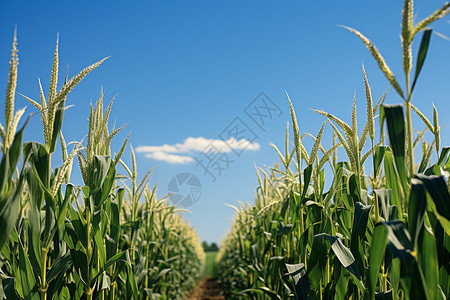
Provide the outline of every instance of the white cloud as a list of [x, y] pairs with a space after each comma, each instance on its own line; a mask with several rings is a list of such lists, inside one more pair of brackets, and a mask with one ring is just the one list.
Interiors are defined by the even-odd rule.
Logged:
[[185, 164], [189, 163], [193, 161], [193, 158], [189, 156], [176, 155], [167, 153], [162, 151], [155, 151], [157, 152], [153, 152], [145, 154], [145, 157], [153, 159], [167, 162], [173, 164]]
[[[207, 139], [203, 137], [189, 137], [184, 140], [184, 142], [171, 145], [166, 144], [158, 146], [140, 146], [136, 148], [136, 152], [144, 153], [147, 158], [164, 161], [174, 164], [186, 164], [191, 162], [194, 160], [191, 155], [195, 152], [200, 152], [206, 149], [213, 150], [220, 152], [230, 152], [233, 150], [249, 150], [254, 151], [259, 150], [260, 146], [257, 142], [250, 142], [245, 139], [236, 140], [235, 138], [231, 138], [225, 141], [220, 139]], [[179, 155], [184, 154], [186, 155]]]

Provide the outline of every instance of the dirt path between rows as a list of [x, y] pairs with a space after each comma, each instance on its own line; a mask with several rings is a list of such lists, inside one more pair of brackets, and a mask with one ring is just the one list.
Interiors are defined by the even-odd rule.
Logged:
[[223, 295], [221, 293], [221, 289], [216, 277], [207, 277], [200, 282], [193, 292], [186, 300], [223, 300], [225, 299]]

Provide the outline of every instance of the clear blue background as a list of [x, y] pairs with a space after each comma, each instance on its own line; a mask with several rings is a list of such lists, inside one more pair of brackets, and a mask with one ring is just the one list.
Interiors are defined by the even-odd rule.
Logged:
[[[0, 86], [6, 87], [11, 45], [14, 29], [17, 25], [20, 65], [17, 91], [35, 99], [39, 98], [38, 77], [47, 93], [56, 37], [59, 32], [61, 82], [69, 64], [69, 75], [73, 76], [86, 66], [106, 56], [113, 56], [85, 78], [68, 97], [66, 105], [75, 105], [66, 112], [63, 129], [67, 141], [80, 140], [87, 134], [90, 102], [95, 102], [103, 85], [107, 103], [118, 92], [109, 123], [129, 124], [114, 140], [111, 151], [117, 151], [130, 130], [132, 146], [173, 144], [181, 143], [188, 137], [218, 138], [218, 134], [237, 116], [242, 116], [244, 108], [263, 90], [283, 111], [282, 117], [273, 119], [265, 132], [255, 128], [261, 148], [257, 151], [247, 151], [213, 184], [194, 164], [178, 165], [148, 159], [140, 152], [137, 157], [140, 178], [152, 167], [157, 165], [150, 185], [159, 182], [158, 196], [165, 195], [170, 178], [181, 172], [190, 172], [197, 175], [204, 185], [201, 199], [190, 208], [193, 214], [186, 214], [186, 218], [197, 230], [202, 240], [220, 242], [230, 225], [234, 212], [223, 203], [236, 204], [238, 200], [253, 203], [257, 182], [254, 166], [273, 165], [278, 158], [270, 145], [271, 141], [283, 148], [285, 127], [290, 118], [285, 90], [289, 93], [297, 113], [301, 131], [316, 135], [324, 119], [309, 109], [323, 109], [347, 121], [351, 118], [352, 97], [356, 93], [361, 130], [365, 120], [365, 101], [361, 62], [365, 63], [374, 98], [379, 98], [387, 87], [388, 83], [367, 50], [356, 36], [336, 25], [341, 24], [356, 28], [370, 38], [381, 52], [404, 87], [404, 78], [401, 66], [400, 30], [402, 1], [185, 1], [22, 1], [0, 0]], [[439, 110], [441, 125], [449, 124], [450, 42], [433, 34], [427, 59], [413, 97], [413, 103], [431, 118], [433, 102]], [[421, 20], [442, 5], [443, 1], [422, 1], [416, 3], [416, 20]], [[43, 140], [39, 116], [35, 116], [26, 132], [26, 140]], [[450, 25], [448, 16], [433, 25], [436, 31], [450, 36]], [[28, 105], [26, 115], [37, 110], [18, 95], [15, 109]], [[385, 103], [399, 103], [400, 99], [391, 88]], [[446, 126], [442, 130], [442, 145], [450, 145], [449, 130]], [[330, 145], [332, 131], [328, 125], [324, 139], [324, 146]], [[79, 171], [75, 168], [72, 181], [81, 184]], [[422, 122], [414, 117], [415, 128], [424, 129]], [[123, 159], [130, 164], [130, 152], [128, 148]], [[421, 36], [413, 46], [415, 56]], [[4, 123], [3, 108], [0, 119]]]

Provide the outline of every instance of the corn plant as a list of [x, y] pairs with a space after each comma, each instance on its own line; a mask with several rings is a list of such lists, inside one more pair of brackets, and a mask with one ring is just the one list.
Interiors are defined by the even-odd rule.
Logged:
[[[128, 177], [126, 177], [131, 183], [131, 188], [124, 184], [127, 194], [127, 198], [128, 200], [124, 209], [124, 215], [127, 219], [127, 223], [131, 224], [130, 228], [129, 239], [129, 245], [132, 250], [132, 260], [135, 261], [135, 245], [139, 235], [139, 232], [141, 228], [138, 216], [139, 205], [140, 199], [142, 199], [143, 194], [148, 186], [148, 184], [151, 178], [150, 175], [153, 169], [149, 170], [142, 179], [140, 183], [137, 182], [137, 168], [136, 159], [134, 151], [132, 147], [130, 147], [132, 160], [132, 171], [121, 159], [120, 162], [122, 166], [123, 166], [127, 173]], [[154, 190], [153, 194], [156, 192]], [[130, 214], [127, 212], [131, 212]]]
[[[139, 293], [139, 299], [182, 299], [192, 289], [202, 276], [204, 253], [199, 241], [193, 229], [182, 221], [181, 214], [184, 210], [168, 204], [167, 196], [160, 199], [156, 198], [156, 185], [152, 190], [148, 186], [151, 170], [146, 173], [141, 181], [137, 181], [137, 164], [133, 148], [131, 148], [132, 167], [130, 168], [122, 161], [120, 161], [126, 172], [123, 178], [130, 181], [130, 186], [125, 185], [126, 197], [122, 206], [121, 222], [123, 229], [123, 244], [131, 249], [133, 268]], [[139, 201], [143, 195], [145, 203]], [[121, 293], [122, 297], [127, 296]]]
[[[363, 65], [363, 77], [368, 118], [360, 135], [357, 128], [356, 103], [354, 98], [350, 125], [335, 116], [324, 111], [315, 111], [328, 118], [315, 138], [313, 150], [309, 154], [303, 145], [303, 138], [309, 135], [301, 135], [294, 108], [289, 98], [293, 131], [294, 151], [289, 150], [289, 131], [286, 135], [285, 155], [274, 146], [280, 158], [283, 169], [278, 166], [257, 170], [258, 186], [254, 205], [242, 204], [236, 210], [236, 217], [231, 229], [224, 241], [218, 257], [221, 280], [227, 298], [236, 299], [376, 299], [445, 299], [450, 292], [449, 270], [450, 198], [447, 184], [450, 167], [450, 147], [440, 147], [440, 128], [437, 110], [434, 106], [432, 122], [411, 103], [412, 93], [426, 56], [431, 32], [426, 26], [449, 13], [450, 4], [446, 4], [429, 17], [414, 27], [412, 23], [413, 2], [407, 0], [404, 5], [402, 27], [403, 64], [406, 80], [406, 96], [382, 56], [367, 38], [357, 31], [350, 28], [367, 46], [396, 92], [404, 99], [406, 106], [406, 118], [401, 105], [382, 105], [386, 92], [374, 106], [368, 78]], [[419, 50], [414, 80], [410, 85], [410, 72], [412, 68], [411, 42], [416, 34], [425, 30]], [[413, 109], [426, 125], [413, 141], [411, 117], [408, 109]], [[333, 129], [333, 146], [328, 150], [323, 149], [321, 142], [327, 121]], [[422, 139], [422, 158], [419, 166], [413, 162], [413, 150], [419, 143]], [[330, 163], [332, 181], [328, 190], [324, 190], [325, 171], [322, 166]], [[348, 160], [337, 161], [336, 147], [344, 148]], [[380, 140], [375, 142], [376, 114], [380, 115]], [[372, 174], [365, 175], [364, 162], [371, 157]], [[426, 143], [424, 135], [428, 129], [433, 135], [433, 143]], [[363, 154], [364, 146], [368, 136], [371, 141], [370, 149]], [[389, 146], [385, 145], [384, 125], [386, 124]], [[432, 162], [432, 151], [437, 152], [437, 161]]]
[[25, 111], [25, 108], [18, 111], [14, 114], [14, 106], [16, 89], [17, 85], [18, 67], [19, 62], [18, 55], [16, 31], [15, 30], [12, 47], [12, 52], [10, 60], [10, 67], [6, 94], [5, 107], [5, 124], [4, 128], [0, 123], [0, 134], [2, 141], [2, 152], [5, 154], [13, 142], [18, 124]]
[[[62, 88], [57, 92], [59, 60], [58, 47], [57, 41], [53, 60], [52, 71], [48, 96], [46, 101], [42, 86], [39, 80], [40, 96], [40, 104], [28, 97], [23, 96], [40, 111], [44, 134], [45, 144], [34, 142], [26, 143], [24, 147], [25, 155], [30, 157], [29, 161], [32, 171], [28, 182], [30, 193], [29, 230], [28, 228], [30, 247], [30, 265], [34, 268], [27, 276], [30, 280], [34, 279], [38, 283], [41, 299], [46, 299], [49, 285], [53, 278], [47, 278], [47, 270], [51, 275], [54, 267], [60, 267], [55, 259], [59, 256], [51, 250], [58, 250], [59, 246], [54, 244], [53, 240], [57, 233], [62, 231], [68, 206], [73, 202], [73, 187], [69, 184], [64, 195], [60, 189], [75, 156], [80, 149], [75, 145], [71, 153], [60, 168], [52, 170], [51, 165], [51, 156], [55, 149], [56, 144], [62, 125], [66, 97], [73, 88], [90, 72], [101, 64], [104, 59], [86, 68], [69, 80], [66, 80]], [[45, 210], [45, 218], [41, 216], [41, 210]], [[53, 259], [48, 260], [49, 252]]]
[[[14, 173], [22, 152], [22, 136], [26, 123], [16, 134], [16, 128], [24, 110], [14, 113], [14, 99], [17, 76], [17, 58], [16, 39], [14, 35], [13, 47], [5, 108], [6, 124], [1, 130], [3, 154], [0, 165], [0, 223], [4, 229], [0, 238], [0, 299], [182, 299], [200, 278], [204, 254], [194, 230], [183, 222], [180, 210], [167, 204], [167, 199], [156, 200], [156, 187], [152, 190], [148, 189], [149, 172], [137, 187], [136, 182], [136, 160], [132, 149], [133, 172], [122, 162], [132, 182], [132, 187], [116, 185], [116, 180], [125, 178], [117, 173], [117, 167], [128, 141], [128, 136], [117, 153], [113, 156], [110, 148], [111, 140], [123, 127], [109, 131], [108, 122], [113, 102], [104, 110], [102, 90], [99, 99], [90, 111], [86, 146], [81, 142], [74, 142], [70, 152], [61, 131], [67, 95], [86, 75], [101, 64], [104, 59], [88, 67], [69, 80], [66, 75], [64, 86], [57, 92], [58, 72], [58, 42], [54, 54], [49, 92], [46, 99], [40, 80], [40, 103], [24, 95], [40, 111], [45, 143], [27, 142], [23, 145], [23, 167], [14, 179]], [[76, 186], [70, 182], [73, 160], [77, 155], [84, 186]], [[59, 137], [63, 161], [60, 167], [53, 169], [50, 163]], [[128, 197], [124, 197], [126, 189]]]
[[21, 154], [22, 146], [22, 136], [28, 120], [21, 130], [16, 133], [17, 127], [25, 109], [19, 110], [13, 118], [15, 94], [17, 83], [18, 67], [17, 44], [16, 31], [13, 40], [12, 49], [5, 104], [5, 128], [0, 123], [0, 135], [2, 139], [2, 151], [3, 155], [0, 164], [0, 225], [3, 229], [0, 239], [0, 248], [2, 248], [14, 227], [16, 220], [19, 215], [22, 198], [22, 190], [28, 169], [23, 167], [19, 177], [14, 181], [13, 176]]
[[[407, 161], [402, 164], [409, 164], [409, 172], [407, 173], [404, 166], [398, 166], [398, 171], [403, 180], [407, 175], [410, 180], [415, 173], [414, 163], [413, 138], [413, 132], [411, 116], [412, 95], [419, 75], [425, 60], [432, 31], [428, 26], [435, 21], [440, 19], [450, 13], [450, 3], [448, 2], [429, 16], [414, 26], [413, 21], [414, 4], [412, 0], [407, 1], [405, 0], [402, 15], [402, 22], [401, 37], [403, 70], [405, 75], [406, 94], [397, 80], [383, 57], [378, 50], [367, 37], [353, 28], [345, 27], [359, 37], [368, 49], [378, 64], [381, 70], [395, 90], [404, 101], [406, 109], [406, 143]], [[412, 48], [412, 44], [416, 35], [423, 31], [423, 33], [416, 64], [414, 78], [411, 84], [411, 73], [413, 65]]]
[[115, 288], [120, 274], [129, 281], [130, 294], [137, 298], [137, 289], [133, 275], [131, 262], [128, 249], [121, 251], [120, 246], [119, 208], [123, 197], [123, 189], [114, 194], [116, 175], [116, 166], [125, 148], [128, 138], [124, 142], [119, 152], [113, 160], [111, 156], [110, 144], [112, 139], [123, 127], [113, 130], [109, 134], [108, 121], [113, 102], [112, 100], [104, 114], [103, 109], [103, 90], [94, 108], [91, 104], [86, 153], [78, 152], [79, 165], [85, 185], [81, 188], [83, 202], [80, 206], [76, 201], [78, 209], [70, 208], [71, 219], [66, 224], [67, 235], [66, 240], [72, 256], [78, 258], [72, 262], [80, 277], [79, 285], [83, 286], [87, 299], [91, 299], [95, 296], [103, 299], [108, 296], [113, 300], [115, 296]]

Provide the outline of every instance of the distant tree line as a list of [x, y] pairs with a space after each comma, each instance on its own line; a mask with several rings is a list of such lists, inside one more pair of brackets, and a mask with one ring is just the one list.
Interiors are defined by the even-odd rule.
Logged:
[[208, 242], [204, 241], [202, 243], [202, 246], [205, 252], [214, 252], [219, 251], [219, 248], [217, 244], [213, 242], [214, 243], [208, 244]]

